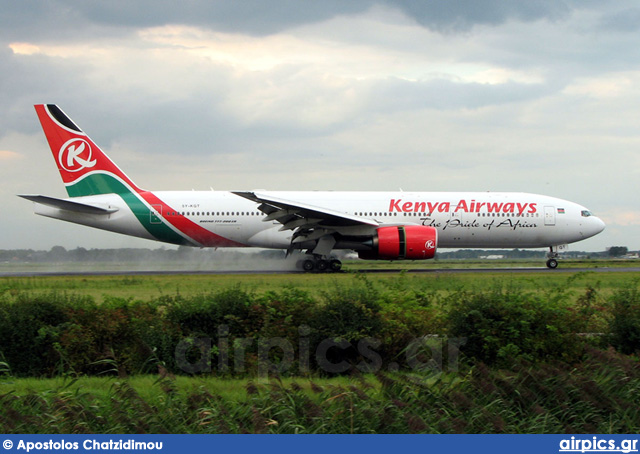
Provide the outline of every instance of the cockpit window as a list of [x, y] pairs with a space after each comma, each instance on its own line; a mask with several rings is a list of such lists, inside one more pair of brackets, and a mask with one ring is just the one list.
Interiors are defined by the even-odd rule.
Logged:
[[592, 216], [592, 213], [588, 210], [585, 210], [581, 211], [582, 218], [583, 217], [587, 217]]

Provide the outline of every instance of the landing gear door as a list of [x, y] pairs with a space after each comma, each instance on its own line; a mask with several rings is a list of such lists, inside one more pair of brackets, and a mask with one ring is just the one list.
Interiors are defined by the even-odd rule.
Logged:
[[545, 206], [544, 209], [544, 224], [547, 226], [554, 226], [556, 223], [556, 212], [555, 207], [551, 206]]

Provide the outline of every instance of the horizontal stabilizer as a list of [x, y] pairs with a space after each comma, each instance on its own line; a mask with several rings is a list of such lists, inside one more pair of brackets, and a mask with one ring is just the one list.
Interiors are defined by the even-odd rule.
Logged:
[[40, 195], [18, 195], [19, 197], [44, 205], [68, 211], [89, 214], [96, 214], [101, 215], [110, 214], [118, 211], [118, 208], [114, 208], [110, 206], [103, 206], [91, 204], [65, 199], [61, 199]]

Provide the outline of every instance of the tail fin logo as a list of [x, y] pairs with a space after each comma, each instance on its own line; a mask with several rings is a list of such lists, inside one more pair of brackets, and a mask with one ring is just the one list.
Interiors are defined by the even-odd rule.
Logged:
[[86, 140], [79, 138], [73, 138], [64, 143], [60, 149], [58, 159], [61, 168], [69, 172], [77, 172], [87, 168], [91, 168], [95, 166], [98, 160], [92, 158], [92, 149], [90, 144]]

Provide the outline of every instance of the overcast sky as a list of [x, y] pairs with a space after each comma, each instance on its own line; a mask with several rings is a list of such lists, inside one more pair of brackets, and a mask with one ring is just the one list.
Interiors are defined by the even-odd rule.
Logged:
[[490, 0], [438, 1], [386, 0], [164, 1], [0, 0], [0, 196], [3, 209], [0, 248], [157, 247], [161, 245], [36, 216], [31, 203], [14, 196], [22, 192], [67, 196], [32, 106], [37, 103], [56, 103], [115, 160], [138, 185], [150, 189], [183, 190], [234, 189], [311, 190], [520, 191], [556, 196], [585, 205], [607, 222], [607, 229], [595, 238], [570, 246], [574, 250], [601, 250], [614, 244], [640, 250], [640, 5], [637, 1], [553, 0], [506, 1]]

